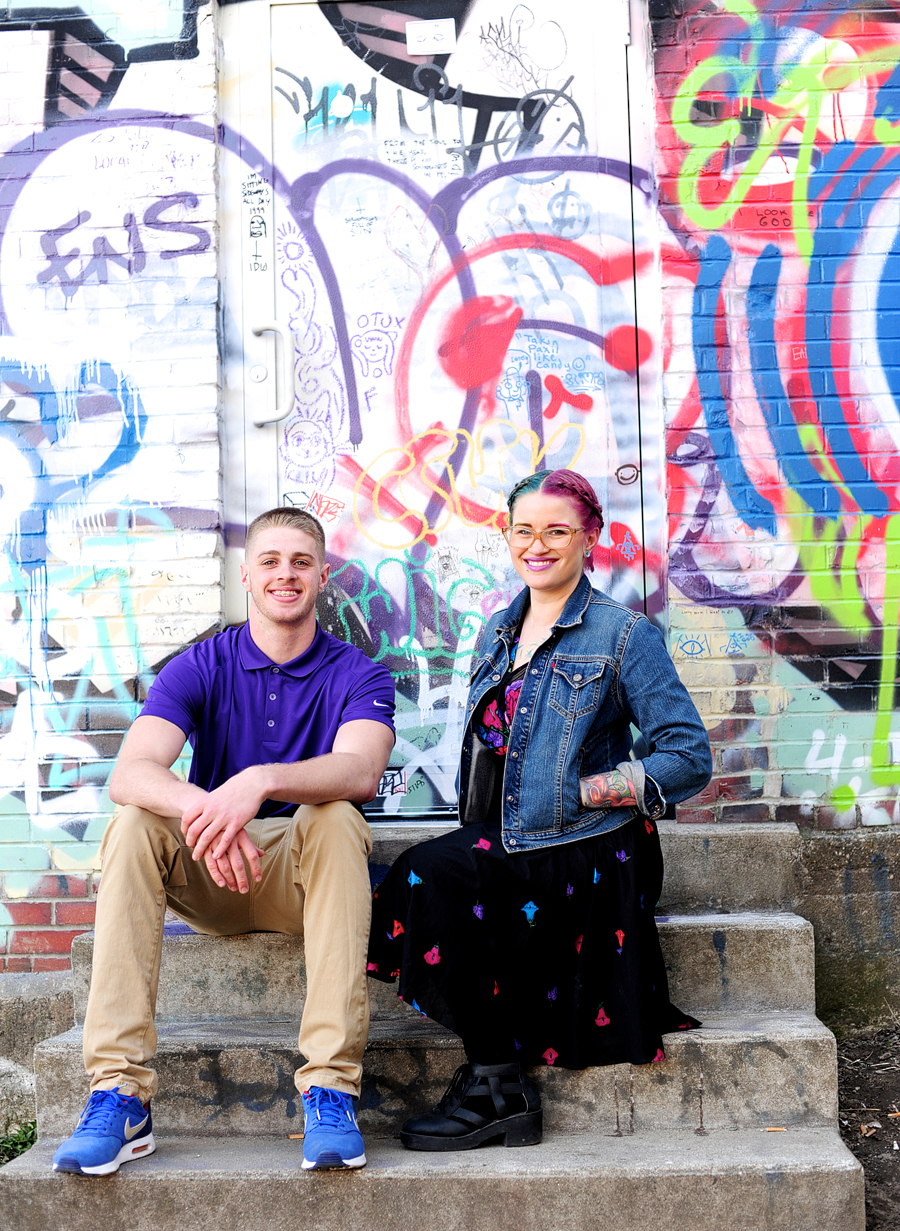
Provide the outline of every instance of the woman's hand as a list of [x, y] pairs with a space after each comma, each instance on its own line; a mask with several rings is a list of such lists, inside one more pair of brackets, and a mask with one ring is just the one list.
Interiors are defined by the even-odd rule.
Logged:
[[579, 779], [582, 805], [590, 808], [607, 807], [637, 806], [637, 802], [634, 785], [619, 769]]

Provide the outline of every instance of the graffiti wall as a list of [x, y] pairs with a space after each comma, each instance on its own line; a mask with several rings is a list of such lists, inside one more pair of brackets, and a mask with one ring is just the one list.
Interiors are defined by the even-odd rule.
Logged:
[[[900, 218], [900, 5], [655, 1], [594, 11], [577, 0], [391, 0], [387, 3], [86, 0], [80, 5], [5, 6], [0, 24], [0, 945], [3, 970], [65, 966], [72, 934], [90, 924], [96, 852], [111, 811], [105, 788], [121, 739], [161, 663], [238, 616], [242, 592], [229, 589], [248, 519], [275, 500], [315, 511], [327, 529], [333, 577], [319, 607], [322, 624], [389, 666], [398, 684], [398, 745], [373, 811], [406, 818], [450, 815], [467, 680], [481, 627], [517, 588], [500, 537], [504, 490], [538, 466], [575, 466], [593, 480], [608, 514], [594, 582], [658, 622], [712, 732], [717, 768], [711, 788], [679, 810], [680, 820], [787, 820], [825, 829], [900, 823], [900, 720], [895, 719], [900, 599], [900, 368], [896, 356]], [[268, 322], [283, 331], [285, 350], [254, 330]]]
[[4, 970], [48, 969], [67, 964], [72, 935], [92, 921], [91, 884], [98, 846], [111, 810], [105, 787], [123, 732], [133, 719], [155, 670], [178, 649], [221, 625], [215, 166], [215, 68], [211, 13], [190, 3], [183, 13], [166, 3], [91, 3], [81, 5], [4, 6], [0, 27], [0, 528], [4, 547], [0, 568], [0, 948]]
[[[227, 473], [278, 475], [277, 499], [319, 513], [328, 533], [333, 578], [319, 610], [324, 624], [390, 666], [398, 691], [398, 742], [372, 813], [393, 816], [445, 816], [455, 813], [455, 780], [473, 651], [485, 620], [520, 588], [500, 534], [505, 491], [536, 468], [577, 467], [592, 477], [606, 510], [607, 525], [597, 557], [597, 583], [623, 601], [663, 618], [665, 574], [664, 459], [659, 385], [661, 334], [647, 31], [628, 42], [625, 24], [587, 20], [581, 3], [399, 2], [387, 4], [231, 4], [221, 9], [223, 137], [220, 187], [225, 243]], [[296, 397], [286, 418], [263, 428], [276, 352], [267, 359], [254, 330], [267, 303], [292, 343]], [[450, 27], [453, 47], [416, 54], [408, 29], [436, 21]], [[238, 541], [248, 504], [243, 476], [227, 513], [229, 541]], [[266, 23], [265, 55], [252, 48]]]
[[[576, 465], [594, 479], [608, 512], [596, 579], [620, 599], [665, 618], [665, 476], [660, 388], [662, 344], [647, 29], [585, 20], [581, 4], [487, 0], [359, 4], [90, 1], [74, 6], [7, 7], [0, 22], [0, 515], [5, 551], [0, 580], [0, 937], [4, 970], [62, 967], [74, 932], [92, 922], [91, 881], [111, 808], [104, 788], [122, 738], [160, 664], [232, 617], [222, 566], [240, 547], [248, 518], [276, 499], [316, 511], [327, 527], [334, 579], [319, 609], [324, 624], [390, 666], [399, 686], [400, 740], [374, 809], [383, 814], [446, 815], [452, 810], [463, 698], [479, 629], [515, 587], [499, 534], [504, 489], [538, 466]], [[259, 437], [253, 422], [268, 373], [253, 357], [243, 306], [268, 295], [288, 338], [288, 411]], [[438, 20], [430, 44], [405, 26]]]
[[900, 365], [897, 348], [900, 70], [900, 14], [896, 5], [725, 0], [720, 6], [652, 4], [658, 98], [657, 137], [665, 302], [672, 648], [713, 728], [719, 773], [692, 813], [695, 819], [787, 819], [831, 829], [900, 822], [900, 721], [895, 717], [900, 583], [898, 476]]

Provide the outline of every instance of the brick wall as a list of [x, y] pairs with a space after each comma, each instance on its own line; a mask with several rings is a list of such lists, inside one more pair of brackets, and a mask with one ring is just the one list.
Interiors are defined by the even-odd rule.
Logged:
[[10, 971], [64, 969], [73, 937], [93, 923], [96, 855], [111, 809], [104, 787], [122, 739], [160, 662], [221, 623], [221, 591], [218, 396], [215, 58], [211, 8], [190, 2], [184, 8], [150, 3], [126, 16], [94, 6], [91, 18], [16, 7], [0, 17], [0, 295], [0, 378], [3, 560], [0, 581], [0, 969]]
[[863, 3], [846, 8], [799, 2], [719, 6], [652, 0], [664, 305], [670, 347], [665, 378], [669, 466], [669, 567], [672, 652], [706, 719], [715, 748], [716, 772], [710, 787], [679, 812], [681, 820], [786, 820], [821, 830], [897, 823], [900, 762], [895, 692], [898, 609], [898, 363], [894, 324], [898, 300], [895, 199], [900, 172], [893, 121], [900, 101], [896, 12]]

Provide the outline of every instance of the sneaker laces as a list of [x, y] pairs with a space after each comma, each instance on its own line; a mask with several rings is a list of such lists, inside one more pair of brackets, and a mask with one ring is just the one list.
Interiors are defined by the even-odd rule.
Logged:
[[93, 1092], [75, 1132], [81, 1133], [108, 1129], [111, 1121], [116, 1112], [126, 1103], [125, 1097], [118, 1094], [117, 1090], [99, 1090]]
[[343, 1100], [345, 1096], [334, 1090], [319, 1087], [309, 1091], [310, 1111], [315, 1113], [320, 1124], [329, 1127], [344, 1127], [349, 1122]]

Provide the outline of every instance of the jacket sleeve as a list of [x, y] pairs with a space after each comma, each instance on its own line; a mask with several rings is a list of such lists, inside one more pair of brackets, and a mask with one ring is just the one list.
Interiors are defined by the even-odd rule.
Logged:
[[623, 711], [643, 735], [650, 753], [643, 758], [645, 811], [653, 818], [662, 816], [668, 804], [678, 803], [697, 793], [709, 782], [712, 772], [712, 757], [708, 735], [696, 707], [676, 671], [659, 630], [644, 616], [632, 625], [622, 657], [616, 685], [616, 698]]

